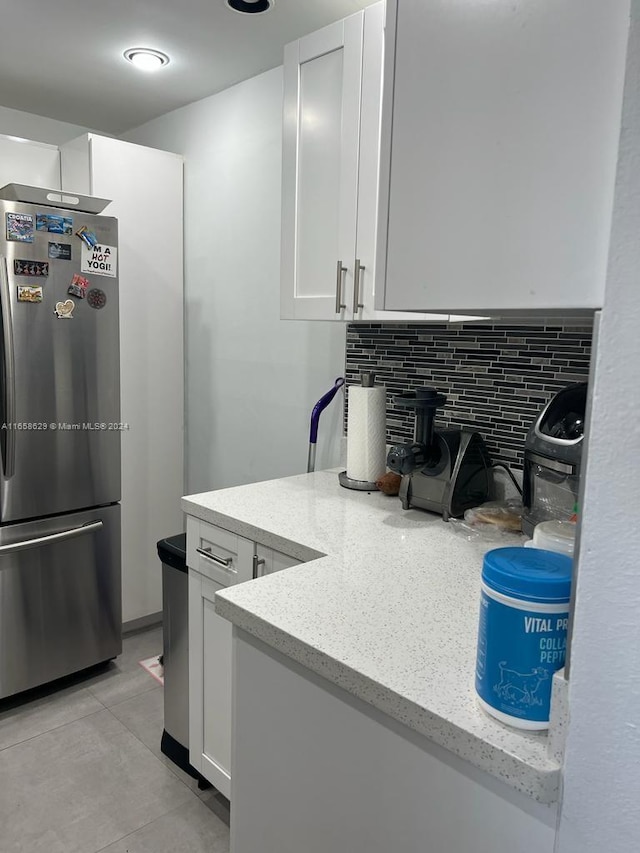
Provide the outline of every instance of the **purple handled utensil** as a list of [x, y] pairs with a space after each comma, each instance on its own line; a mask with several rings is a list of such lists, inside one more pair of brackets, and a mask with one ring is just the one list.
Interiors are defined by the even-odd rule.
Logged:
[[309, 473], [313, 472], [315, 468], [317, 438], [320, 415], [333, 399], [339, 389], [345, 384], [345, 380], [342, 376], [335, 380], [333, 387], [321, 397], [315, 405], [311, 413], [309, 447], [307, 471]]

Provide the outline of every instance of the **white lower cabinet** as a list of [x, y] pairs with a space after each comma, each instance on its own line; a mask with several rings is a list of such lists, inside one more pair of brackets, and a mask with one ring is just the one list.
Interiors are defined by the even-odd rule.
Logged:
[[468, 853], [553, 853], [557, 807], [542, 805], [439, 746], [237, 628], [233, 636], [234, 715], [231, 853]]
[[295, 565], [301, 561], [189, 516], [187, 520], [187, 563], [189, 571], [189, 751], [191, 764], [226, 797], [230, 798], [232, 651], [232, 625], [215, 612], [215, 593], [228, 586], [250, 580]]
[[189, 741], [190, 763], [207, 779], [226, 796], [230, 796], [230, 756], [231, 704], [227, 699], [231, 689], [231, 632], [229, 624], [214, 612], [214, 594], [224, 587], [189, 568]]

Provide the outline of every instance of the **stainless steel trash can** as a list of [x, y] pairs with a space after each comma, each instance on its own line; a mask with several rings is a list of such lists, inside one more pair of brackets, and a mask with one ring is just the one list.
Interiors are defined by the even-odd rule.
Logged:
[[164, 698], [164, 728], [161, 743], [161, 751], [184, 771], [199, 781], [201, 789], [210, 785], [189, 763], [189, 726], [188, 633], [188, 575], [186, 563], [186, 533], [157, 541], [157, 551], [162, 564]]

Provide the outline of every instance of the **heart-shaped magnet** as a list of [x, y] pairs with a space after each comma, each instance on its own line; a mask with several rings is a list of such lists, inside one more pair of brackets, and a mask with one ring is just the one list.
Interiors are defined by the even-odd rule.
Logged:
[[55, 308], [55, 312], [58, 318], [72, 318], [75, 304], [72, 300], [67, 300], [63, 302], [60, 301], [56, 303]]

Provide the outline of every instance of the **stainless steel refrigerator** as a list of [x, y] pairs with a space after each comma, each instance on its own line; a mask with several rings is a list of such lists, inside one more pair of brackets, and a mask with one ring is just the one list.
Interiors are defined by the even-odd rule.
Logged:
[[[117, 219], [77, 210], [103, 208], [107, 201], [80, 198], [73, 210], [56, 205], [65, 203], [65, 197], [11, 184], [0, 191], [0, 304], [1, 308], [0, 413], [0, 694], [3, 698], [107, 660], [121, 653], [120, 460], [121, 429], [120, 416]], [[2, 200], [21, 197], [37, 203]]]

